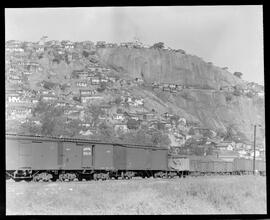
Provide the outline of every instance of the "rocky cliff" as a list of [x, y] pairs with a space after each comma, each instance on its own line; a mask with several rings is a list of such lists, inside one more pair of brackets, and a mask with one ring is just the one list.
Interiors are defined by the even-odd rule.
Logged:
[[237, 78], [227, 71], [207, 63], [200, 58], [196, 56], [189, 55], [162, 50], [148, 49], [138, 49], [116, 48], [100, 48], [97, 52], [102, 60], [109, 64], [112, 64], [123, 68], [127, 72], [134, 77], [142, 77], [147, 82], [154, 82], [152, 81], [167, 83], [173, 83], [204, 87], [209, 87], [217, 89], [221, 86], [232, 85], [243, 83], [241, 79]]

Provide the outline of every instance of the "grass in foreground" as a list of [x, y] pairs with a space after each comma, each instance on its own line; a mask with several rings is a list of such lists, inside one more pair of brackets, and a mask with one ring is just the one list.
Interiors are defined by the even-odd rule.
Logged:
[[124, 181], [120, 180], [100, 182], [58, 183], [7, 183], [6, 188], [6, 211], [7, 215], [21, 215], [28, 214], [43, 215], [47, 214], [56, 215], [76, 215], [131, 214], [262, 214], [266, 213], [266, 181], [265, 177], [255, 176], [234, 176], [232, 177], [227, 176], [223, 177], [190, 177], [185, 179], [163, 180], [156, 180], [152, 179], [144, 180], [136, 180]]

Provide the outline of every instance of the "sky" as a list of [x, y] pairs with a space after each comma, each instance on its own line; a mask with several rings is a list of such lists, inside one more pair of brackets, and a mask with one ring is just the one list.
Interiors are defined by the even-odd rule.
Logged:
[[253, 6], [194, 6], [142, 7], [106, 7], [64, 8], [31, 8], [5, 9], [5, 32], [6, 40], [37, 41], [44, 35], [48, 36], [48, 40], [64, 40], [79, 41], [90, 40], [94, 42], [101, 40], [118, 43], [134, 40], [134, 37], [138, 37], [143, 44], [151, 45], [157, 42], [164, 42], [166, 46], [176, 49], [183, 49], [189, 54], [197, 55], [202, 58], [207, 62], [212, 62], [215, 66], [228, 67], [231, 73], [238, 71], [242, 72], [244, 80], [256, 82], [263, 85], [264, 81], [263, 44], [263, 30], [262, 5]]

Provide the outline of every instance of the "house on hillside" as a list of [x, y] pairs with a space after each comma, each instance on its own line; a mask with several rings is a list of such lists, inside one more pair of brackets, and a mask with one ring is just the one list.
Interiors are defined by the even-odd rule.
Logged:
[[176, 89], [177, 87], [177, 85], [175, 84], [169, 84], [168, 88], [169, 87], [171, 89]]
[[163, 87], [162, 90], [165, 91], [170, 92], [172, 90], [168, 87]]
[[103, 78], [102, 79], [101, 77], [100, 82], [107, 83], [109, 80], [105, 77]]
[[9, 107], [6, 109], [7, 119], [24, 119], [32, 115], [31, 111], [32, 113], [31, 107], [23, 106], [19, 107], [15, 106], [17, 107]]
[[89, 71], [93, 73], [94, 71], [95, 73], [96, 67], [92, 66], [88, 66], [87, 69]]
[[[259, 150], [255, 150], [255, 157], [259, 157], [260, 155], [260, 151]], [[250, 154], [251, 157], [254, 157], [254, 151], [251, 151]]]
[[221, 150], [217, 152], [217, 156], [220, 160], [221, 159], [225, 161], [229, 161], [232, 162], [235, 158], [239, 158], [239, 153], [234, 151], [225, 150]]
[[41, 100], [45, 102], [52, 102], [57, 100], [58, 98], [55, 96], [51, 94], [46, 94], [48, 95], [43, 95], [41, 96]]
[[116, 120], [123, 121], [125, 120], [125, 118], [124, 114], [120, 113], [115, 113], [117, 114], [113, 114], [112, 118], [114, 119], [112, 120]]
[[87, 90], [80, 90], [80, 95], [83, 96], [91, 96], [97, 94], [97, 90], [93, 89], [94, 90], [85, 89]]
[[264, 96], [264, 92], [258, 92], [257, 94], [258, 96], [263, 98]]
[[239, 157], [243, 157], [247, 156], [247, 151], [243, 150], [237, 150], [237, 151], [239, 155]]
[[235, 89], [231, 86], [223, 86], [219, 88], [221, 89], [220, 90], [228, 92], [233, 92], [234, 90]]
[[100, 80], [99, 77], [93, 77], [91, 80], [91, 84], [94, 85], [99, 85], [100, 84]]
[[77, 74], [78, 78], [82, 80], [86, 80], [89, 75], [88, 72], [84, 71], [79, 71], [75, 74]]
[[156, 114], [152, 112], [147, 112], [149, 113], [145, 113], [146, 119], [147, 121], [156, 120], [157, 119], [157, 115]]
[[166, 119], [168, 119], [174, 115], [167, 112], [164, 113], [161, 115]]
[[222, 150], [233, 151], [234, 149], [232, 145], [232, 143], [224, 142], [222, 142], [215, 145], [216, 149]]
[[135, 78], [135, 82], [140, 84], [144, 82], [145, 81], [141, 78], [137, 78], [139, 77]]
[[25, 50], [21, 47], [22, 45], [23, 44], [19, 41], [11, 40], [13, 41], [10, 41], [6, 42], [5, 48], [7, 52], [19, 52], [23, 53], [24, 51]]
[[106, 46], [106, 42], [104, 41], [97, 41], [96, 46], [98, 48], [105, 48]]
[[137, 113], [128, 113], [128, 116], [132, 119], [133, 119], [137, 121], [139, 120], [139, 115], [138, 117]]
[[178, 91], [182, 91], [184, 88], [184, 86], [182, 85], [177, 85], [176, 90]]
[[63, 107], [67, 106], [67, 103], [62, 101], [60, 101], [56, 103], [55, 107]]
[[85, 103], [97, 100], [100, 100], [104, 98], [103, 96], [95, 95], [84, 95], [86, 96], [81, 96], [81, 103]]
[[76, 86], [79, 87], [87, 87], [88, 83], [87, 85], [87, 82], [83, 81], [78, 81], [80, 82], [76, 82]]
[[44, 51], [44, 45], [35, 45], [34, 49], [35, 47], [35, 52], [38, 53], [43, 53]]
[[105, 47], [110, 48], [116, 48], [117, 46], [117, 44], [115, 43], [107, 43], [105, 46]]
[[179, 118], [178, 123], [183, 126], [186, 126], [186, 119], [184, 118]]
[[74, 49], [74, 43], [69, 41], [64, 45], [64, 47], [67, 51], [68, 50]]
[[21, 95], [17, 93], [10, 93], [6, 94], [6, 101], [10, 103], [12, 103], [17, 102], [17, 103], [21, 101]]

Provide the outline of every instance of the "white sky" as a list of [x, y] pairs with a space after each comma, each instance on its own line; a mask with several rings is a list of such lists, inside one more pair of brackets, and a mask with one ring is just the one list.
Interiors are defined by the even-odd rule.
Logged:
[[216, 65], [222, 67], [228, 67], [230, 72], [238, 71], [243, 72], [243, 79], [264, 84], [263, 51], [263, 31], [262, 6], [190, 6], [156, 7], [107, 7], [77, 8], [37, 8], [5, 9], [5, 16], [6, 40], [37, 41], [44, 35], [48, 36], [50, 40], [65, 40], [78, 41], [89, 40], [93, 41], [104, 40], [110, 42], [121, 42], [133, 40], [135, 35], [138, 36], [143, 43], [151, 45], [156, 42], [164, 42], [167, 46], [177, 49], [184, 49], [187, 53], [197, 55], [201, 57], [206, 61], [212, 62]]

